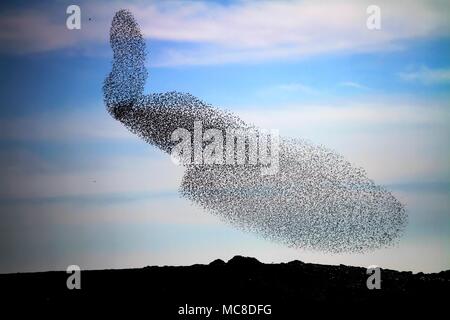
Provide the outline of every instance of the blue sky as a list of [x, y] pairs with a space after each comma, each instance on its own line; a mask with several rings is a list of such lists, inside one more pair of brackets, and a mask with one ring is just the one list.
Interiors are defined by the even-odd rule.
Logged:
[[[67, 2], [41, 2], [30, 5], [26, 2], [3, 3], [0, 39], [0, 94], [2, 98], [0, 122], [0, 159], [3, 179], [0, 183], [0, 213], [1, 217], [0, 272], [64, 269], [72, 263], [82, 268], [133, 267], [156, 264], [177, 264], [206, 263], [216, 258], [228, 259], [235, 254], [250, 255], [267, 262], [297, 259], [309, 262], [381, 266], [413, 271], [438, 271], [450, 268], [450, 104], [450, 32], [448, 3], [437, 1], [379, 2], [382, 20], [381, 30], [371, 31], [366, 29], [367, 5], [364, 1], [288, 2], [131, 2], [81, 2], [82, 30], [68, 30], [65, 25]], [[410, 219], [405, 235], [396, 247], [361, 255], [333, 255], [287, 248], [235, 229], [178, 196], [177, 190], [183, 171], [172, 164], [167, 156], [130, 134], [107, 114], [102, 101], [101, 83], [111, 68], [111, 53], [108, 43], [109, 26], [115, 10], [123, 7], [131, 9], [142, 27], [149, 51], [147, 92], [177, 91], [188, 92], [212, 104], [231, 110], [246, 120], [266, 128], [278, 128], [282, 135], [302, 137], [336, 150], [356, 165], [364, 167], [376, 182], [387, 186], [407, 207]]]

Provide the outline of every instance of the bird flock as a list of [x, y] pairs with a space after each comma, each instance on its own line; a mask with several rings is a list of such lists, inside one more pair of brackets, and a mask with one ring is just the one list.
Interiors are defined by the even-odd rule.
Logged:
[[[205, 150], [217, 155], [212, 162], [184, 161], [185, 171], [179, 191], [181, 195], [236, 227], [259, 234], [265, 238], [294, 247], [334, 253], [351, 252], [364, 252], [389, 246], [397, 242], [406, 226], [407, 216], [404, 206], [388, 190], [369, 179], [362, 168], [355, 167], [336, 152], [298, 138], [278, 137], [276, 145], [267, 142], [262, 129], [246, 123], [234, 114], [214, 107], [187, 93], [172, 92], [143, 95], [144, 87], [148, 74], [145, 66], [146, 54], [145, 41], [133, 16], [128, 10], [121, 10], [114, 15], [110, 32], [110, 41], [113, 52], [112, 70], [103, 84], [104, 99], [108, 112], [131, 131], [152, 145], [171, 155], [181, 141], [174, 139], [173, 133], [181, 128], [192, 135], [188, 135], [188, 140], [201, 137], [201, 142], [184, 141], [186, 147], [193, 146], [193, 153], [182, 152], [189, 158]], [[276, 161], [276, 170], [266, 175], [260, 170], [274, 164], [260, 161], [250, 161], [250, 150], [254, 142], [259, 149], [258, 156], [266, 152], [272, 155], [271, 161]], [[231, 130], [253, 132], [252, 139], [244, 136], [239, 147], [237, 138], [217, 140]], [[234, 161], [221, 161], [225, 155], [218, 152], [222, 147], [233, 152], [229, 155]], [[195, 134], [195, 123], [201, 123], [202, 131]]]

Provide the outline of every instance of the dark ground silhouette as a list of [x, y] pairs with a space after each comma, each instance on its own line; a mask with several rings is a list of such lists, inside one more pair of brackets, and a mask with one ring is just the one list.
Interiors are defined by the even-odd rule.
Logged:
[[[367, 276], [366, 268], [358, 267], [309, 264], [298, 261], [278, 264], [264, 264], [253, 258], [236, 256], [226, 263], [218, 259], [207, 265], [148, 267], [137, 269], [81, 271], [81, 290], [67, 290], [66, 281], [69, 275], [64, 271], [0, 275], [0, 285], [2, 296], [3, 307], [39, 309], [91, 310], [111, 312], [118, 310], [145, 311], [149, 319], [205, 319], [205, 316], [178, 316], [178, 310], [187, 304], [191, 306], [209, 306], [220, 312], [213, 312], [209, 319], [228, 319], [232, 318], [247, 319], [287, 319], [287, 315], [301, 315], [305, 309], [314, 309], [320, 312], [347, 312], [356, 310], [370, 314], [382, 310], [391, 310], [392, 306], [399, 313], [413, 313], [417, 311], [446, 310], [450, 286], [450, 270], [432, 274], [405, 272], [381, 269], [381, 290], [368, 290], [366, 284]], [[271, 305], [271, 314], [230, 316], [221, 314], [222, 306], [231, 304], [248, 305]]]

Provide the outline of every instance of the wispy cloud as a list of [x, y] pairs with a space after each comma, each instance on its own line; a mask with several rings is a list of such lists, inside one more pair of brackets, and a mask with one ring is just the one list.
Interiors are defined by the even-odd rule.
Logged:
[[[65, 9], [58, 7], [51, 10], [18, 11], [3, 13], [0, 20], [0, 38], [3, 50], [26, 52], [42, 51], [66, 48], [78, 48], [83, 47], [90, 53], [94, 44], [107, 42], [110, 22], [115, 10], [123, 7], [130, 8], [136, 16], [147, 38], [185, 43], [191, 46], [167, 49], [151, 62], [155, 65], [175, 65], [214, 64], [232, 62], [252, 62], [270, 59], [295, 58], [310, 55], [340, 52], [361, 52], [400, 49], [405, 40], [448, 34], [450, 23], [446, 17], [450, 5], [437, 1], [419, 1], [397, 2], [380, 1], [376, 3], [382, 8], [382, 30], [371, 31], [366, 28], [367, 8], [370, 2], [356, 1], [327, 1], [323, 2], [309, 1], [276, 2], [238, 1], [227, 4], [204, 2], [177, 1], [144, 3], [140, 2], [129, 3], [113, 2], [94, 3], [84, 2], [80, 4], [84, 21], [80, 31], [68, 31], [61, 19], [57, 19]], [[87, 17], [92, 17], [91, 21], [87, 22]]]
[[412, 71], [399, 73], [399, 77], [404, 81], [415, 82], [421, 83], [426, 85], [441, 84], [450, 84], [450, 68], [437, 69], [433, 69], [423, 66], [420, 68]]
[[450, 179], [448, 160], [450, 149], [447, 136], [450, 136], [450, 111], [448, 103], [416, 103], [402, 102], [395, 99], [382, 102], [368, 100], [358, 102], [344, 102], [327, 105], [309, 104], [300, 104], [283, 107], [274, 107], [261, 112], [261, 108], [249, 108], [238, 113], [245, 120], [263, 128], [279, 129], [281, 135], [302, 138], [309, 140], [316, 144], [322, 144], [343, 154], [353, 163], [364, 167], [372, 178], [381, 183], [397, 183], [403, 181], [422, 181], [426, 179]]
[[113, 119], [105, 112], [103, 107], [97, 109], [104, 112], [63, 112], [52, 114], [42, 114], [18, 117], [0, 119], [0, 140], [19, 141], [39, 141], [52, 142], [59, 141], [68, 142], [89, 140], [91, 141], [113, 139], [113, 140], [134, 138], [132, 134], [122, 125]]
[[[375, 178], [397, 182], [404, 178], [412, 180], [425, 176], [442, 177], [449, 174], [448, 159], [450, 152], [448, 141], [450, 117], [448, 103], [430, 102], [413, 104], [394, 100], [370, 102], [366, 101], [349, 103], [345, 102], [325, 105], [300, 104], [289, 106], [275, 106], [264, 108], [249, 108], [235, 111], [244, 120], [264, 128], [279, 128], [282, 135], [310, 139], [315, 143], [322, 143], [328, 147], [343, 151], [359, 164], [367, 168]], [[121, 195], [140, 195], [147, 196], [149, 192], [175, 192], [179, 185], [183, 169], [174, 165], [168, 156], [158, 153], [154, 156], [152, 147], [142, 144], [142, 150], [135, 154], [124, 148], [124, 154], [116, 155], [97, 153], [79, 156], [79, 166], [61, 165], [61, 160], [41, 156], [31, 149], [14, 155], [9, 150], [0, 153], [0, 166], [6, 170], [0, 182], [0, 198], [18, 199], [81, 199]], [[19, 118], [17, 127], [21, 129], [18, 135], [2, 136], [6, 141], [43, 142], [76, 143], [91, 142], [131, 137], [134, 142], [136, 138], [114, 121], [102, 123], [101, 118], [87, 112], [75, 115], [71, 113], [43, 120], [34, 118]], [[97, 130], [91, 130], [82, 123], [96, 122]], [[61, 123], [59, 127], [44, 131], [54, 123]], [[286, 86], [286, 90], [297, 89], [296, 85]], [[33, 126], [32, 119], [39, 123]], [[27, 125], [32, 129], [24, 130]]]
[[352, 88], [362, 90], [366, 90], [370, 89], [368, 87], [357, 82], [349, 81], [339, 82], [339, 86]]
[[[45, 199], [49, 200], [68, 199], [77, 199], [82, 202], [87, 197], [113, 196], [117, 198], [133, 196], [172, 192], [176, 193], [180, 182], [183, 169], [172, 163], [169, 157], [154, 158], [148, 152], [146, 156], [125, 155], [121, 157], [98, 156], [93, 159], [94, 163], [89, 166], [80, 166], [80, 168], [69, 168], [62, 172], [56, 168], [52, 167], [53, 161], [45, 160], [39, 155], [35, 154], [25, 159], [20, 159], [21, 155], [16, 156], [15, 159], [19, 158], [20, 162], [16, 163], [11, 162], [12, 158], [7, 158], [4, 154], [0, 154], [0, 164], [9, 170], [4, 173], [0, 182], [0, 199], [18, 200]], [[40, 168], [45, 167], [45, 171]], [[38, 163], [34, 163], [37, 159]]]
[[292, 93], [318, 94], [318, 91], [312, 87], [304, 84], [302, 83], [297, 82], [293, 83], [281, 84], [273, 87], [274, 90], [278, 91], [282, 91]]

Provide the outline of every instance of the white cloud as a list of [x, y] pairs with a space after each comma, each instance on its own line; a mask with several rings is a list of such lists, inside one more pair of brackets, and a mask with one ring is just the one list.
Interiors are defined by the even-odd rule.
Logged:
[[395, 183], [404, 181], [441, 180], [450, 178], [450, 173], [448, 162], [450, 155], [450, 146], [448, 137], [450, 136], [450, 110], [447, 103], [440, 104], [432, 103], [409, 103], [392, 100], [388, 100], [381, 102], [345, 103], [330, 105], [294, 105], [286, 107], [266, 108], [262, 113], [261, 108], [250, 108], [238, 112], [242, 119], [263, 128], [270, 129], [279, 129], [282, 136], [305, 138], [315, 144], [321, 144], [342, 154], [355, 165], [364, 167], [371, 178], [380, 183]]
[[[153, 57], [152, 64], [161, 65], [210, 64], [244, 61], [252, 62], [270, 59], [285, 59], [325, 53], [374, 51], [400, 49], [405, 40], [448, 34], [450, 24], [447, 18], [448, 4], [437, 1], [380, 1], [376, 4], [381, 7], [382, 19], [382, 30], [373, 31], [366, 29], [367, 7], [372, 2], [354, 1], [290, 1], [283, 2], [261, 1], [239, 1], [228, 4], [205, 2], [179, 1], [125, 4], [120, 2], [106, 3], [81, 3], [82, 14], [84, 18], [81, 31], [70, 31], [65, 28], [65, 24], [59, 19], [62, 9], [58, 7], [51, 10], [6, 12], [0, 19], [0, 40], [4, 49], [22, 52], [31, 52], [67, 48], [84, 48], [85, 52], [93, 52], [92, 43], [106, 43], [109, 31], [109, 27], [114, 11], [123, 7], [130, 8], [136, 16], [147, 38], [195, 44], [188, 49], [179, 46], [167, 50], [159, 57]], [[87, 21], [87, 17], [92, 17], [92, 21]]]
[[265, 108], [263, 113], [260, 108], [250, 107], [238, 112], [242, 118], [265, 128], [278, 127], [288, 130], [295, 129], [311, 125], [329, 125], [345, 127], [352, 124], [357, 124], [365, 127], [364, 128], [387, 125], [394, 125], [404, 127], [405, 125], [416, 126], [448, 126], [450, 123], [450, 111], [446, 103], [419, 103], [400, 102], [395, 99], [370, 102], [370, 95], [364, 102], [336, 102], [333, 104], [299, 104], [282, 107]]
[[54, 114], [38, 114], [31, 116], [4, 118], [0, 118], [0, 140], [27, 141], [45, 141], [49, 142], [62, 141], [67, 142], [72, 141], [113, 139], [118, 140], [134, 138], [132, 134], [121, 124], [113, 119], [105, 110], [103, 106], [98, 108], [103, 112], [61, 112]]
[[[450, 134], [450, 110], [447, 103], [409, 103], [396, 100], [387, 100], [383, 102], [344, 103], [331, 105], [299, 105], [283, 107], [241, 109], [235, 111], [243, 120], [268, 129], [279, 129], [281, 135], [308, 139], [317, 144], [322, 144], [345, 155], [348, 160], [366, 169], [371, 177], [382, 183], [396, 183], [404, 181], [415, 181], [423, 179], [438, 180], [450, 178], [448, 163], [450, 148], [448, 141]], [[122, 156], [104, 154], [100, 151], [91, 155], [84, 154], [74, 160], [79, 165], [64, 170], [28, 149], [17, 155], [1, 152], [0, 161], [5, 173], [0, 182], [0, 197], [13, 199], [104, 196], [126, 194], [130, 195], [157, 192], [174, 192], [178, 189], [183, 170], [172, 163], [169, 157], [152, 147], [143, 143], [136, 148], [143, 148], [137, 153], [130, 153], [130, 149], [124, 148]], [[138, 140], [119, 123], [111, 119], [103, 125], [99, 118], [90, 113], [80, 113], [75, 116], [60, 116], [42, 121], [35, 118], [21, 118], [17, 127], [22, 129], [19, 135], [10, 135], [9, 139], [19, 139], [26, 141], [81, 143], [99, 138], [116, 140], [122, 138]], [[61, 125], [48, 131], [44, 131], [55, 122]], [[84, 125], [90, 121], [97, 126]], [[77, 151], [76, 143], [72, 148]]]
[[103, 223], [128, 224], [156, 223], [190, 225], [216, 224], [221, 220], [217, 217], [206, 213], [199, 207], [194, 205], [188, 200], [177, 195], [169, 198], [165, 197], [148, 197], [133, 201], [114, 201], [97, 203], [93, 202], [81, 205], [80, 203], [75, 204], [68, 202], [52, 202], [30, 203], [0, 204], [0, 210], [2, 213], [3, 224], [11, 224], [4, 227], [12, 227], [30, 219], [30, 215], [38, 217], [33, 224], [46, 224], [50, 223], [58, 226], [65, 225], [78, 226], [76, 225]]
[[349, 81], [343, 81], [345, 82], [340, 82], [339, 85], [345, 87], [353, 88], [355, 89], [366, 90], [370, 89], [368, 87], [357, 82]]
[[[0, 198], [15, 200], [25, 199], [48, 199], [64, 197], [72, 197], [77, 198], [103, 196], [146, 194], [157, 194], [163, 192], [177, 192], [181, 180], [183, 169], [172, 163], [169, 156], [153, 157], [148, 153], [146, 156], [138, 156], [126, 155], [119, 157], [97, 156], [94, 163], [88, 168], [81, 168], [62, 172], [54, 170], [41, 159], [39, 165], [25, 161], [17, 164], [8, 163], [4, 164], [9, 170], [4, 173], [0, 183]], [[39, 169], [44, 165], [51, 169], [43, 172]], [[5, 159], [0, 159], [3, 163]], [[34, 158], [39, 157], [35, 154]]]
[[270, 92], [275, 92], [280, 93], [278, 92], [295, 93], [313, 94], [317, 94], [319, 93], [317, 90], [310, 86], [297, 82], [293, 82], [295, 83], [289, 83], [277, 85], [270, 88], [265, 89], [264, 91], [265, 93]]
[[414, 82], [418, 82], [426, 85], [439, 84], [446, 84], [450, 83], [450, 68], [436, 69], [431, 69], [425, 66], [423, 66], [416, 70], [412, 71], [399, 73], [400, 78], [405, 81]]
[[319, 54], [342, 52], [359, 52], [400, 49], [402, 41], [435, 35], [444, 32], [449, 24], [445, 15], [436, 3], [422, 2], [382, 2], [377, 4], [382, 8], [382, 29], [374, 32], [366, 28], [366, 9], [370, 2], [358, 1], [304, 1], [300, 2], [239, 2], [231, 6], [209, 5], [203, 3], [181, 5], [172, 3], [165, 8], [164, 14], [160, 18], [161, 10], [153, 8], [137, 10], [144, 32], [151, 38], [191, 42], [211, 45], [205, 48], [171, 50], [165, 58], [154, 63], [163, 65], [184, 64], [207, 64], [242, 61], [252, 62], [270, 59], [287, 59]]
[[[177, 192], [183, 170], [172, 163], [169, 156], [155, 150], [130, 132], [119, 122], [111, 118], [107, 112], [76, 111], [53, 114], [43, 114], [0, 119], [0, 141], [36, 143], [44, 143], [51, 146], [70, 145], [71, 163], [64, 164], [64, 157], [43, 157], [40, 153], [19, 144], [14, 148], [0, 152], [0, 166], [5, 170], [0, 183], [0, 198], [13, 199], [34, 199], [68, 197], [87, 197], [94, 196], [144, 193]], [[118, 144], [112, 156], [108, 151], [111, 147], [100, 148], [94, 152], [78, 147], [83, 144], [100, 145], [107, 141]], [[135, 143], [132, 152], [126, 146]]]

